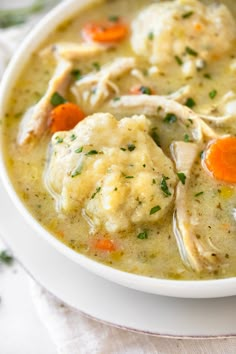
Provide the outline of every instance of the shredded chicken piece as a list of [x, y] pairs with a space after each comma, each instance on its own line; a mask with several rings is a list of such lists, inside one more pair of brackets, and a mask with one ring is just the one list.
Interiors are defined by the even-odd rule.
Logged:
[[47, 129], [47, 125], [48, 117], [52, 108], [51, 102], [50, 101], [53, 94], [57, 92], [63, 96], [69, 84], [70, 80], [70, 73], [73, 65], [69, 62], [61, 59], [58, 63], [57, 67], [54, 74], [49, 83], [48, 89], [45, 94], [40, 100], [37, 104], [29, 108], [24, 115], [21, 123], [17, 141], [20, 146], [22, 146], [32, 141], [33, 138], [40, 138], [44, 134]]
[[191, 177], [191, 170], [194, 162], [199, 153], [199, 149], [198, 144], [181, 142], [174, 142], [171, 147], [173, 157], [175, 161], [177, 170], [183, 172], [187, 178], [184, 186], [181, 182], [178, 183], [176, 191], [176, 209], [174, 213], [173, 222], [174, 232], [177, 242], [180, 254], [186, 265], [191, 267], [195, 271], [199, 272], [205, 269], [212, 271], [217, 265], [219, 261], [219, 257], [216, 253], [216, 248], [212, 245], [211, 240], [207, 240], [204, 244], [197, 236], [194, 231], [194, 226], [191, 222], [187, 210], [186, 205], [188, 184]]
[[202, 141], [204, 135], [209, 138], [219, 138], [219, 135], [200, 118], [206, 119], [207, 116], [203, 116], [199, 115], [187, 107], [165, 96], [151, 95], [136, 95], [138, 96], [131, 95], [128, 96], [122, 96], [119, 100], [110, 102], [110, 106], [114, 109], [114, 113], [118, 110], [122, 109], [127, 114], [134, 112], [137, 114], [156, 115], [158, 110], [158, 115], [164, 116], [168, 113], [173, 113], [180, 119], [184, 121], [191, 119], [193, 124], [192, 125], [192, 132], [194, 140], [198, 141]]
[[40, 53], [40, 56], [45, 57], [43, 56], [47, 56], [50, 54], [54, 54], [57, 60], [59, 58], [64, 58], [64, 59], [73, 61], [92, 57], [105, 51], [107, 48], [98, 44], [86, 43], [63, 42], [60, 42], [52, 45], [43, 49]]
[[123, 58], [118, 58], [112, 63], [101, 68], [100, 72], [94, 72], [88, 75], [75, 83], [71, 90], [75, 96], [80, 105], [83, 99], [82, 92], [89, 91], [88, 100], [89, 98], [90, 103], [93, 108], [102, 103], [103, 103], [106, 98], [109, 97], [111, 90], [119, 94], [119, 88], [114, 84], [112, 80], [116, 80], [126, 73], [134, 68], [136, 63], [135, 59], [131, 57], [125, 57]]

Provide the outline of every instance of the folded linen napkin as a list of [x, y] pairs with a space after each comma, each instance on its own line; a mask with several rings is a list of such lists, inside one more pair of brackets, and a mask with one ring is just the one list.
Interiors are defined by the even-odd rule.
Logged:
[[[32, 279], [30, 285], [33, 300], [36, 308], [42, 321], [47, 328], [51, 336], [57, 347], [59, 354], [173, 354], [177, 353], [184, 354], [235, 354], [236, 343], [236, 339], [220, 340], [182, 340], [159, 338], [132, 332], [112, 327], [89, 318], [76, 310], [64, 304], [33, 281]], [[0, 78], [3, 73], [6, 66], [17, 45], [30, 29], [39, 19], [42, 15], [32, 16], [29, 22], [23, 25], [5, 30], [0, 30]]]

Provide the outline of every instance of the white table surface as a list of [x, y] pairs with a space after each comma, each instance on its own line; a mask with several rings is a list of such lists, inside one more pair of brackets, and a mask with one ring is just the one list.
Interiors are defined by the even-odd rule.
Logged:
[[[40, 321], [37, 314], [30, 295], [29, 278], [27, 274], [16, 261], [11, 267], [0, 264], [0, 296], [1, 300], [0, 305], [0, 354], [56, 354], [56, 349], [49, 336], [46, 330]], [[0, 242], [0, 249], [4, 248], [0, 240]]]

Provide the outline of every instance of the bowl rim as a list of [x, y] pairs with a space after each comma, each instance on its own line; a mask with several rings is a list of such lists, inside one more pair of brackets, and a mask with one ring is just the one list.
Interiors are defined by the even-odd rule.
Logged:
[[[2, 126], [0, 142], [1, 143], [0, 156], [0, 177], [7, 192], [17, 209], [25, 220], [36, 232], [41, 237], [48, 242], [53, 247], [70, 259], [83, 267], [99, 276], [124, 286], [148, 293], [173, 297], [190, 298], [212, 298], [236, 295], [236, 277], [225, 278], [221, 279], [199, 280], [177, 280], [154, 278], [130, 273], [116, 269], [98, 262], [74, 251], [57, 239], [38, 222], [33, 216], [18, 195], [9, 176], [5, 162], [2, 133]], [[90, 5], [103, 2], [103, 0], [66, 0], [48, 13], [35, 27], [29, 34], [17, 50], [5, 72], [4, 76], [0, 85], [0, 116], [1, 124], [4, 119], [10, 96], [13, 87], [34, 51], [46, 40], [48, 35], [59, 25], [64, 21], [68, 20], [74, 16], [75, 12], [79, 14], [83, 9]]]

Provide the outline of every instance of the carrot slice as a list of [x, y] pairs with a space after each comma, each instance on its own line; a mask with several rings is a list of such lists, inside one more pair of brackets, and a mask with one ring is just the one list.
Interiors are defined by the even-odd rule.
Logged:
[[128, 30], [127, 26], [123, 23], [119, 22], [115, 23], [109, 22], [102, 24], [90, 23], [85, 25], [82, 31], [83, 38], [87, 41], [93, 41], [103, 43], [107, 43], [118, 42], [125, 38], [128, 32]]
[[53, 109], [50, 115], [50, 129], [52, 133], [69, 130], [74, 128], [76, 124], [85, 118], [85, 114], [84, 113], [76, 104], [67, 102], [63, 104], [59, 105]]
[[113, 241], [108, 239], [97, 239], [94, 244], [95, 248], [99, 250], [104, 251], [110, 252], [115, 251], [116, 248]]
[[215, 141], [211, 144], [206, 152], [205, 163], [208, 169], [216, 179], [229, 183], [236, 183], [236, 137], [227, 137], [225, 138], [219, 139]]

